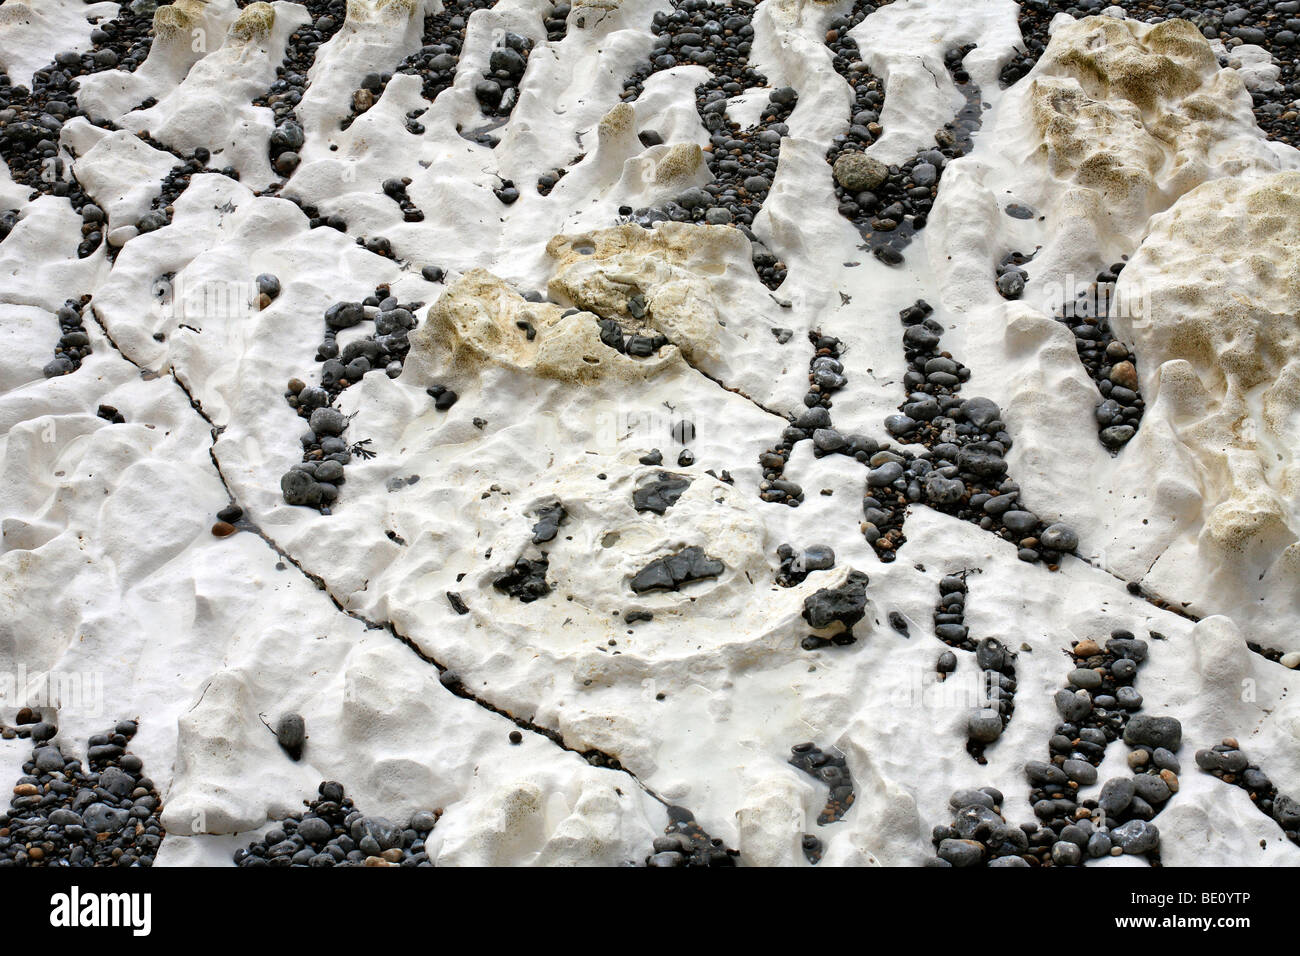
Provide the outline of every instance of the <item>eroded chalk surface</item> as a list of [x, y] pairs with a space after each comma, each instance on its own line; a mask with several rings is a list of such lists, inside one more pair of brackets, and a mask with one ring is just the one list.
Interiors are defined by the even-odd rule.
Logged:
[[0, 720], [0, 865], [1297, 865], [1300, 857], [1300, 196], [1296, 67], [1300, 1], [1197, 12], [1186, 4], [810, 0], [175, 0], [5, 0], [0, 9]]

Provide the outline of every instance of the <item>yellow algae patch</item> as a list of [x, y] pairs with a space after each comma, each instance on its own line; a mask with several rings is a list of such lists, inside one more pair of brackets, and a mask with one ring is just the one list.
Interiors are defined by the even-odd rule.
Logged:
[[230, 35], [236, 39], [246, 42], [265, 38], [274, 26], [275, 14], [274, 8], [267, 2], [255, 2], [244, 9], [230, 27]]
[[[565, 315], [566, 309], [553, 303], [531, 303], [496, 276], [483, 269], [473, 269], [458, 278], [431, 308], [428, 318], [410, 337], [416, 366], [427, 363], [432, 368], [451, 367], [455, 372], [475, 374], [485, 366], [494, 365], [574, 384], [586, 384], [608, 377], [643, 381], [680, 359], [676, 349], [667, 345], [657, 356], [633, 359], [600, 342], [598, 317], [586, 311]], [[535, 332], [531, 339], [525, 332], [530, 327]]]
[[1134, 344], [1157, 398], [1168, 405], [1178, 437], [1199, 463], [1207, 514], [1205, 529], [1209, 542], [1230, 553], [1261, 547], [1277, 556], [1296, 541], [1300, 525], [1300, 455], [1296, 451], [1300, 417], [1300, 172], [1287, 172], [1249, 179], [1222, 177], [1192, 190], [1152, 223], [1149, 235], [1121, 278], [1122, 292], [1132, 293], [1133, 314], [1117, 318], [1116, 329]]
[[162, 39], [170, 39], [183, 34], [188, 34], [203, 23], [206, 5], [200, 0], [177, 0], [172, 4], [159, 7], [154, 11], [153, 28], [155, 37]]
[[547, 254], [557, 262], [557, 273], [548, 285], [552, 297], [605, 317], [616, 318], [627, 327], [658, 331], [668, 338], [693, 365], [718, 354], [725, 320], [717, 304], [729, 263], [748, 259], [747, 242], [739, 231], [728, 227], [666, 222], [649, 231], [632, 223], [576, 235], [555, 236], [547, 245]]
[[1027, 100], [1028, 115], [1037, 140], [1037, 150], [1052, 175], [1096, 191], [1126, 213], [1149, 214], [1162, 206], [1157, 178], [1171, 178], [1178, 194], [1209, 178], [1207, 167], [1235, 161], [1245, 167], [1258, 157], [1221, 154], [1226, 131], [1240, 122], [1237, 108], [1246, 91], [1236, 71], [1220, 70], [1214, 52], [1195, 26], [1184, 20], [1170, 20], [1155, 26], [1107, 17], [1089, 17], [1058, 27], [1033, 74]]

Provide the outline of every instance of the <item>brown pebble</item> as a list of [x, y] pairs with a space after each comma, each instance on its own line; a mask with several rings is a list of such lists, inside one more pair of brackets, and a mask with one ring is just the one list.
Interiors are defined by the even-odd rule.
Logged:
[[369, 867], [387, 867], [397, 865], [377, 856], [370, 856], [365, 859], [363, 865]]
[[1116, 385], [1135, 391], [1139, 388], [1137, 375], [1134, 365], [1128, 361], [1121, 361], [1112, 366], [1109, 376], [1110, 381]]
[[13, 793], [17, 796], [27, 796], [39, 794], [39, 790], [34, 784], [21, 784], [13, 787]]
[[1240, 749], [1238, 742], [1235, 738], [1227, 737], [1222, 739], [1222, 744], [1235, 750]]
[[271, 297], [264, 293], [259, 293], [257, 301], [259, 310], [263, 310], [269, 307], [272, 301]]
[[1080, 657], [1089, 657], [1094, 656], [1100, 653], [1100, 648], [1092, 639], [1085, 639], [1077, 644], [1074, 649], [1074, 653]]
[[224, 521], [218, 521], [211, 527], [211, 533], [217, 537], [225, 537], [235, 533], [237, 530], [234, 525]]
[[18, 711], [15, 719], [15, 723], [20, 726], [39, 722], [39, 716], [29, 707], [24, 707]]
[[403, 857], [403, 851], [399, 848], [391, 848], [381, 852], [381, 857], [385, 860], [391, 863], [400, 863]]
[[1164, 769], [1160, 771], [1159, 776], [1166, 784], [1171, 792], [1178, 792], [1179, 788], [1178, 776], [1168, 769]]
[[292, 394], [297, 395], [306, 387], [306, 383], [297, 378], [291, 378], [287, 385], [287, 390]]
[[32, 847], [27, 851], [30, 858], [33, 860], [39, 861], [43, 859], [44, 855], [44, 851], [39, 847]]

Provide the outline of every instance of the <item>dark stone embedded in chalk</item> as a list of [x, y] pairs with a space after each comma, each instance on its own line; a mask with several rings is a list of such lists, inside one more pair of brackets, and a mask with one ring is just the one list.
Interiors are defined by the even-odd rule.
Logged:
[[655, 590], [677, 590], [683, 585], [693, 581], [716, 577], [725, 570], [724, 562], [709, 556], [699, 546], [690, 546], [678, 552], [655, 559], [633, 577], [630, 583], [632, 590], [637, 593]]
[[690, 479], [661, 471], [656, 478], [635, 489], [633, 493], [633, 502], [635, 510], [639, 512], [650, 511], [662, 515], [677, 501], [690, 485]]
[[532, 540], [535, 545], [551, 541], [556, 537], [559, 528], [567, 516], [567, 512], [560, 502], [553, 505], [538, 509], [536, 513], [538, 520], [532, 528], [533, 534]]
[[524, 603], [531, 603], [549, 594], [551, 589], [546, 579], [549, 564], [548, 557], [544, 554], [538, 559], [518, 558], [510, 570], [499, 576], [493, 582], [494, 588]]
[[292, 759], [296, 761], [300, 759], [306, 738], [304, 717], [296, 713], [286, 713], [280, 717], [275, 732], [278, 743]]
[[845, 583], [836, 588], [824, 588], [805, 599], [802, 617], [814, 629], [825, 629], [838, 621], [848, 631], [865, 616], [866, 600], [866, 587], [869, 581], [868, 576], [855, 570], [850, 572]]

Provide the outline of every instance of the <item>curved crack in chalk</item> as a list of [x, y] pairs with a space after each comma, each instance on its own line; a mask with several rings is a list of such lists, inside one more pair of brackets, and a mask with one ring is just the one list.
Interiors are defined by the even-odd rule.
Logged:
[[729, 385], [724, 381], [695, 365], [685, 356], [684, 352], [678, 351], [684, 362], [696, 372], [727, 392], [734, 394], [746, 400], [759, 409], [769, 415], [786, 420], [786, 416], [768, 407], [749, 395], [739, 387]]
[[[671, 805], [613, 756], [596, 748], [581, 750], [566, 743], [559, 732], [514, 715], [468, 690], [459, 675], [420, 648], [413, 639], [403, 633], [390, 621], [377, 622], [346, 606], [332, 591], [324, 577], [310, 570], [286, 550], [251, 518], [246, 516], [241, 526], [252, 532], [282, 559], [298, 571], [329, 599], [337, 611], [361, 623], [371, 630], [386, 630], [420, 659], [438, 670], [442, 684], [451, 692], [509, 720], [521, 729], [544, 737], [561, 749], [579, 755], [593, 766], [604, 767], [625, 773], [650, 796], [665, 807]], [[215, 449], [215, 442], [224, 429], [214, 423], [194, 396], [173, 370], [170, 377], [186, 396], [192, 409], [208, 424], [212, 440], [207, 451], [219, 479], [232, 505], [237, 501], [225, 476]], [[92, 315], [112, 346], [123, 359], [153, 378], [157, 376], [126, 354], [112, 338], [98, 313], [92, 306]]]

